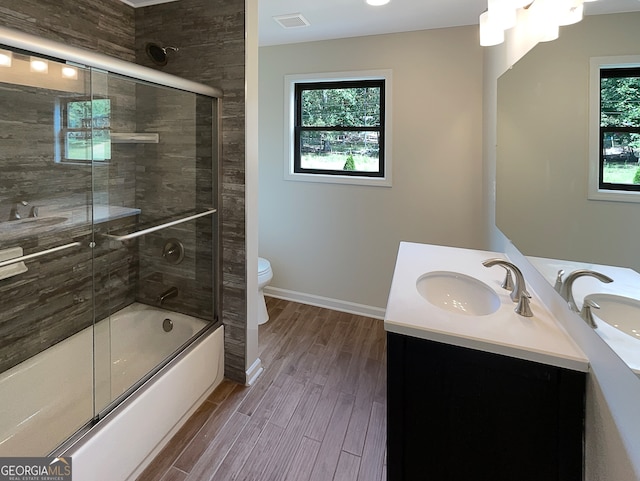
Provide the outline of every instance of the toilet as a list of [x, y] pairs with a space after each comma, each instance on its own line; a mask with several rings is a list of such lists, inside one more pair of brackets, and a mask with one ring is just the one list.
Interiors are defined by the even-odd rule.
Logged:
[[265, 286], [269, 284], [273, 276], [273, 274], [270, 263], [267, 259], [259, 257], [258, 260], [258, 292], [259, 296], [258, 303], [258, 324], [260, 325], [266, 323], [269, 319], [266, 303], [263, 290]]

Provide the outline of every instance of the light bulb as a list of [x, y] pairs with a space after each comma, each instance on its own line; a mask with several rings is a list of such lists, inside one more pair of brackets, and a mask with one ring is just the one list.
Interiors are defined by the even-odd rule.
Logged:
[[43, 73], [47, 73], [48, 71], [48, 63], [46, 60], [40, 59], [36, 57], [31, 57], [30, 60], [30, 69], [32, 72]]
[[61, 72], [63, 77], [69, 79], [77, 79], [77, 69], [73, 67], [65, 66], [63, 66]]
[[510, 0], [488, 0], [488, 13], [491, 23], [504, 30], [512, 28], [516, 23], [516, 10], [511, 3]]
[[491, 46], [501, 44], [504, 40], [504, 30], [500, 28], [491, 22], [488, 12], [485, 12], [480, 15], [479, 21], [480, 41], [480, 46]]

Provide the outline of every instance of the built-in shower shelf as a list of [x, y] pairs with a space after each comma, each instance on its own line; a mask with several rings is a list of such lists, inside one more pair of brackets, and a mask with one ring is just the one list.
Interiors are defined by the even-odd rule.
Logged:
[[[28, 270], [24, 262], [20, 261], [0, 268], [0, 280], [2, 280], [26, 272]], [[6, 261], [13, 259], [21, 258], [23, 255], [23, 250], [21, 246], [7, 249], [0, 250], [0, 261]]]
[[110, 135], [111, 139], [111, 143], [159, 143], [159, 133], [140, 133], [130, 132], [132, 133], [124, 132], [116, 133], [112, 132]]

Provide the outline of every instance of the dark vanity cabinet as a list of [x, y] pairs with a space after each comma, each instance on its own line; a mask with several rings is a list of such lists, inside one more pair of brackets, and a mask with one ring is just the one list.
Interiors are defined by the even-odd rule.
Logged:
[[583, 477], [583, 457], [585, 373], [510, 357], [388, 332], [388, 422], [387, 481], [581, 481]]

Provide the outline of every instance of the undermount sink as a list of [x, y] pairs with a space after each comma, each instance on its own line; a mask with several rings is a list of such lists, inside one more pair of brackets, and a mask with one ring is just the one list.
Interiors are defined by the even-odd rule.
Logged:
[[596, 293], [585, 296], [585, 301], [590, 300], [596, 303], [600, 309], [592, 309], [592, 314], [596, 317], [626, 334], [640, 340], [640, 300], [611, 294]]
[[421, 296], [433, 305], [442, 309], [460, 314], [475, 316], [481, 316], [491, 314], [497, 311], [500, 306], [500, 299], [492, 289], [484, 283], [472, 277], [460, 273], [449, 271], [433, 271], [420, 276], [416, 283], [416, 287]]

